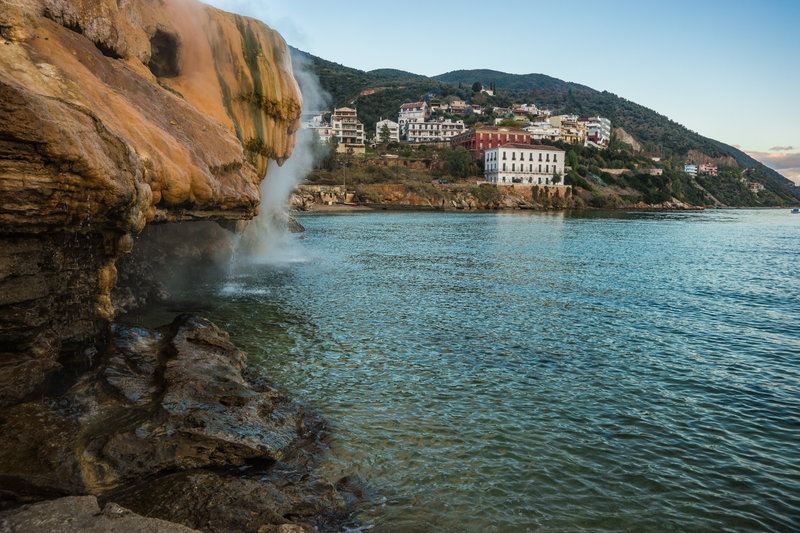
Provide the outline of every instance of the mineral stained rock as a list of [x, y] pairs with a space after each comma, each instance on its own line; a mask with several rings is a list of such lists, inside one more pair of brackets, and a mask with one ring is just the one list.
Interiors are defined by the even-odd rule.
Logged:
[[53, 372], [61, 368], [64, 351], [79, 352], [104, 343], [114, 311], [110, 295], [116, 276], [115, 259], [131, 250], [132, 237], [148, 223], [199, 220], [244, 220], [254, 217], [260, 200], [259, 184], [271, 159], [283, 161], [291, 154], [302, 102], [292, 71], [288, 49], [279, 35], [258, 21], [218, 10], [193, 0], [0, 0], [0, 377], [0, 406], [13, 404], [35, 392]]

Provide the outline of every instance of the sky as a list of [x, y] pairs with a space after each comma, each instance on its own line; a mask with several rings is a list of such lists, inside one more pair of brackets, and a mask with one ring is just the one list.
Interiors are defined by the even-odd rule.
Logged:
[[513, 0], [491, 3], [468, 0], [428, 2], [409, 0], [400, 2], [304, 0], [205, 0], [216, 7], [257, 18], [280, 32], [289, 44], [317, 56], [358, 69], [394, 68], [431, 76], [459, 69], [492, 69], [516, 74], [539, 73], [608, 91], [652, 109], [705, 136], [736, 146], [800, 185], [800, 0], [725, 0], [663, 1]]

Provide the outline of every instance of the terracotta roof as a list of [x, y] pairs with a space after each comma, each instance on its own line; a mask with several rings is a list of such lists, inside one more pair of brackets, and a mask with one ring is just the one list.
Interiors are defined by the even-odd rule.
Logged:
[[412, 103], [406, 103], [401, 105], [400, 109], [411, 108], [422, 107], [424, 103], [425, 102], [416, 102]]

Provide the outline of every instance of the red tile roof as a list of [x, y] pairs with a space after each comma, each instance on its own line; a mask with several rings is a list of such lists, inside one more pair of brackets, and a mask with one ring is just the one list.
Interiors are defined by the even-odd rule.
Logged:
[[424, 103], [425, 102], [415, 102], [413, 103], [408, 103], [402, 104], [400, 108], [402, 109], [413, 108], [422, 107]]

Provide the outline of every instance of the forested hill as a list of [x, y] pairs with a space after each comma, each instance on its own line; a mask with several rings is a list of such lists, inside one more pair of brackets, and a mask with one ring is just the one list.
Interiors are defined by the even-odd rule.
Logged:
[[493, 85], [500, 89], [516, 90], [545, 89], [554, 89], [560, 91], [572, 90], [595, 91], [589, 87], [575, 83], [565, 81], [542, 74], [534, 74], [516, 75], [488, 69], [480, 69], [476, 70], [458, 70], [435, 76], [434, 79], [451, 84], [471, 85], [478, 80], [483, 86], [488, 87]]
[[[350, 105], [357, 107], [359, 116], [368, 131], [374, 131], [375, 123], [382, 118], [396, 119], [399, 107], [404, 102], [417, 101], [432, 95], [439, 100], [453, 96], [484, 105], [507, 106], [514, 102], [527, 102], [551, 108], [555, 113], [573, 113], [582, 116], [600, 115], [609, 118], [615, 128], [621, 127], [650, 151], [675, 160], [687, 160], [691, 154], [702, 154], [710, 158], [733, 157], [739, 166], [754, 169], [775, 187], [788, 190], [792, 182], [734, 147], [698, 134], [660, 114], [655, 111], [606, 91], [598, 91], [589, 87], [540, 74], [517, 75], [490, 70], [459, 70], [433, 77], [429, 77], [389, 68], [370, 71], [364, 71], [344, 66], [292, 48], [293, 61], [298, 68], [307, 68], [317, 76], [322, 87], [330, 96], [330, 106]], [[472, 86], [476, 81], [486, 87], [495, 86], [496, 94], [492, 97], [472, 92]]]

